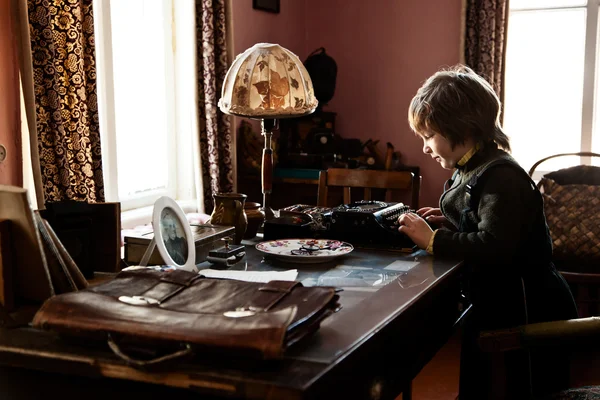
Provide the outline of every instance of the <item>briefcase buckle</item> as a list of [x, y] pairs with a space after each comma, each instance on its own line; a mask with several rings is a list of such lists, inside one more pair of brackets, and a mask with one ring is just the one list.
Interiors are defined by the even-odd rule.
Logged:
[[253, 310], [253, 307], [237, 307], [235, 310], [229, 311], [224, 312], [223, 315], [227, 317], [234, 318], [238, 318], [252, 316], [256, 314], [256, 311]]
[[119, 296], [118, 300], [127, 304], [139, 306], [143, 306], [156, 305], [160, 304], [160, 301], [156, 299], [148, 297], [140, 296]]

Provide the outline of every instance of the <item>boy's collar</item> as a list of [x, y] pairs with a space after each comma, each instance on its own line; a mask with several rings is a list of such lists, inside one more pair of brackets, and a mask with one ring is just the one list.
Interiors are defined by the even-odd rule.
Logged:
[[480, 148], [480, 144], [478, 143], [473, 147], [457, 162], [456, 167], [457, 168], [462, 168], [473, 156]]

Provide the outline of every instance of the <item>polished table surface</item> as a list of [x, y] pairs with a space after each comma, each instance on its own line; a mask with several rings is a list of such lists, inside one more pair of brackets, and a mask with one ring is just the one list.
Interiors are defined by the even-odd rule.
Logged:
[[[339, 286], [342, 309], [324, 321], [316, 333], [288, 350], [283, 360], [258, 361], [235, 358], [235, 353], [228, 359], [207, 360], [198, 355], [194, 361], [177, 364], [164, 371], [142, 371], [128, 366], [106, 349], [87, 347], [67, 342], [52, 334], [30, 328], [0, 329], [0, 365], [37, 370], [36, 378], [57, 384], [65, 377], [70, 386], [95, 384], [98, 388], [89, 392], [87, 397], [95, 393], [101, 398], [101, 392], [111, 385], [121, 388], [128, 381], [146, 398], [159, 398], [167, 388], [180, 398], [252, 398], [260, 399], [328, 398], [395, 398], [452, 334], [461, 316], [459, 308], [459, 286], [461, 263], [457, 261], [437, 260], [421, 251], [410, 254], [381, 250], [355, 248], [352, 252], [328, 262], [315, 264], [294, 264], [277, 259], [256, 250], [257, 239], [242, 242], [246, 245], [246, 257], [228, 269], [255, 271], [279, 271], [298, 269], [298, 281], [306, 285]], [[40, 372], [65, 374], [42, 378]], [[198, 265], [199, 269], [216, 267], [206, 262]], [[3, 373], [15, 374], [14, 368], [4, 368]], [[0, 382], [0, 390], [5, 390], [9, 382]], [[110, 395], [115, 400], [123, 389]], [[103, 378], [86, 381], [86, 377]]]

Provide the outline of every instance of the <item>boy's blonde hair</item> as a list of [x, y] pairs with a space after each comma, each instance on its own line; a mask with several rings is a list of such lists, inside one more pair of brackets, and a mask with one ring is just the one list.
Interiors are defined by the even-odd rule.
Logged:
[[467, 66], [458, 65], [449, 69], [439, 71], [429, 78], [417, 92], [410, 104], [408, 112], [408, 118], [411, 129], [417, 133], [422, 133], [429, 130], [440, 134], [450, 141], [452, 148], [470, 138], [482, 146], [492, 141], [505, 150], [510, 151], [509, 139], [503, 131], [500, 122], [501, 103], [491, 85], [484, 79]]

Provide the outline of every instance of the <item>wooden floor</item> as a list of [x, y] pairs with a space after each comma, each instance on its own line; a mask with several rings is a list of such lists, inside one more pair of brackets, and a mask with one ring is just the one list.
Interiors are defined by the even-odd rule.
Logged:
[[[460, 355], [460, 344], [459, 335], [457, 332], [425, 367], [413, 381], [413, 400], [454, 400], [458, 395], [459, 365]], [[399, 396], [396, 400], [401, 400], [403, 396]]]
[[[458, 332], [448, 342], [425, 367], [413, 381], [413, 400], [455, 400], [458, 395], [459, 367], [460, 353], [460, 340]], [[600, 386], [600, 351], [591, 348], [592, 351], [584, 350], [572, 353], [571, 374], [571, 387], [575, 388], [592, 385]], [[396, 400], [401, 400], [403, 396], [399, 396]]]

